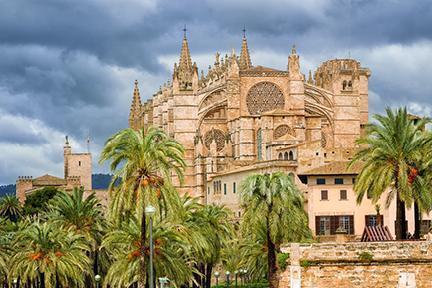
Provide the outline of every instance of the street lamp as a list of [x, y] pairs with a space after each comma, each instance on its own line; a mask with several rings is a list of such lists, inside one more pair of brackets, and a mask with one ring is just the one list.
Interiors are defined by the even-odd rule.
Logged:
[[235, 279], [235, 288], [237, 288], [237, 281], [238, 271], [236, 271], [238, 270], [234, 271]]
[[18, 288], [18, 279], [14, 278], [16, 279], [13, 279], [13, 284], [15, 288]]
[[99, 274], [95, 275], [96, 287], [97, 288], [101, 287], [98, 285], [100, 285], [101, 277]]
[[149, 238], [150, 248], [149, 267], [150, 271], [149, 276], [149, 288], [153, 288], [154, 287], [153, 278], [153, 236], [152, 232], [153, 226], [153, 216], [156, 212], [156, 208], [150, 205], [148, 205], [145, 209], [145, 213], [149, 218]]
[[247, 276], [247, 271], [248, 273], [247, 269], [243, 269], [244, 277], [244, 284], [247, 284], [247, 279], [248, 281]]
[[226, 287], [229, 288], [230, 286], [230, 272], [228, 271], [226, 271], [225, 275], [226, 273]]
[[214, 275], [216, 279], [216, 286], [218, 286], [218, 281], [220, 274], [217, 270], [214, 274]]
[[164, 288], [165, 287], [165, 283], [166, 285], [169, 281], [170, 280], [166, 277], [160, 277], [159, 280], [160, 284], [160, 288]]

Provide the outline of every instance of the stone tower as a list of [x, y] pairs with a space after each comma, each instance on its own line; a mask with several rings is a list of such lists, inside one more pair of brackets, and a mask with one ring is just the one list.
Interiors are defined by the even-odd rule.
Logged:
[[66, 139], [64, 147], [64, 179], [69, 183], [73, 184], [77, 182], [77, 178], [79, 177], [79, 182], [86, 192], [92, 190], [92, 160], [91, 153], [72, 153], [72, 149], [66, 135]]

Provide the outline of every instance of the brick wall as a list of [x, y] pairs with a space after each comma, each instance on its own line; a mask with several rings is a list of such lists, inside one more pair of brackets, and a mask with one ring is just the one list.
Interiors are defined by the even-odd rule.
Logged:
[[290, 247], [284, 247], [282, 251], [290, 253], [290, 265], [281, 276], [280, 288], [287, 287], [293, 288], [302, 287], [313, 288], [357, 287], [355, 288], [370, 287], [378, 288], [391, 287], [405, 288], [412, 287], [420, 288], [432, 287], [432, 242], [424, 241], [416, 242], [396, 242], [362, 243], [357, 242], [349, 243], [322, 243], [302, 245], [292, 243]]

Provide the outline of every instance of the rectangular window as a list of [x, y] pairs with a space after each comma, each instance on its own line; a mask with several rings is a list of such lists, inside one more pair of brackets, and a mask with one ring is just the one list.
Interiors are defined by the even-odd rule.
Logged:
[[340, 190], [340, 200], [347, 200], [347, 190]]
[[241, 211], [238, 211], [238, 217], [241, 217]]
[[235, 195], [236, 191], [236, 182], [233, 182], [233, 192]]
[[325, 178], [317, 178], [316, 180], [316, 184], [319, 185], [325, 185], [326, 183], [326, 182]]
[[225, 182], [224, 184], [224, 195], [228, 194], [227, 193], [227, 186]]
[[372, 226], [383, 225], [383, 215], [378, 215], [374, 214], [376, 215], [365, 215], [365, 225], [368, 226]]
[[352, 215], [344, 215], [340, 216], [315, 216], [316, 222], [316, 235], [335, 235], [338, 228], [342, 228], [346, 230], [348, 234], [353, 235], [354, 233], [354, 219]]
[[355, 184], [355, 179], [357, 178], [352, 178], [352, 184]]
[[340, 184], [338, 185], [343, 184], [344, 184], [344, 182], [343, 178], [335, 178], [335, 184]]
[[329, 235], [331, 234], [330, 225], [331, 217], [329, 216], [316, 216], [316, 235]]
[[321, 190], [321, 200], [328, 200], [328, 190]]
[[81, 161], [78, 161], [78, 166], [81, 166]]

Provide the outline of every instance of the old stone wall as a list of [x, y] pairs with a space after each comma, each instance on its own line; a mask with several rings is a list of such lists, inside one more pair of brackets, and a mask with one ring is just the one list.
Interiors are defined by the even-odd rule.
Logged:
[[394, 242], [362, 243], [358, 242], [346, 243], [318, 243], [303, 245], [293, 244], [289, 247], [285, 247], [282, 251], [290, 253], [290, 265], [281, 276], [280, 288], [286, 287], [295, 288], [305, 287], [309, 288], [348, 287], [364, 288], [369, 287], [379, 288], [390, 287], [404, 288], [413, 287], [421, 288], [432, 287], [432, 243], [428, 241], [407, 242]]

